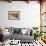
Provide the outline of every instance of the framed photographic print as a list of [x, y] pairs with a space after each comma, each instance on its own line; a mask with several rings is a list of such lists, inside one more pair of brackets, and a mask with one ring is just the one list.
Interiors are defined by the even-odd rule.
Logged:
[[8, 11], [8, 20], [20, 20], [20, 11]]

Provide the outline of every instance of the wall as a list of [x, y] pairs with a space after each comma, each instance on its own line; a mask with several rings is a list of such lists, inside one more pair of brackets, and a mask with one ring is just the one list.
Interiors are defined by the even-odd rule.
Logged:
[[[3, 1], [0, 1], [0, 26], [4, 26], [5, 28], [5, 26], [9, 27], [13, 26], [11, 27], [22, 27], [20, 28], [26, 27], [39, 26], [40, 26], [40, 5], [37, 1], [33, 2], [35, 1], [28, 2], [30, 3], [28, 5], [27, 3], [23, 1], [24, 2], [20, 1], [17, 2], [16, 0], [14, 3], [14, 1], [11, 3]], [[20, 20], [8, 20], [8, 11], [20, 11]]]

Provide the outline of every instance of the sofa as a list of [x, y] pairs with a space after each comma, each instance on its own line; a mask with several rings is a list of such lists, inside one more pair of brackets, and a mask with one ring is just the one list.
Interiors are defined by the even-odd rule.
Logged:
[[7, 39], [14, 40], [12, 39], [16, 40], [20, 40], [21, 43], [32, 43], [34, 40], [34, 38], [32, 34], [32, 30], [28, 28], [18, 28], [10, 27], [9, 26], [8, 31], [10, 34], [11, 35], [6, 35], [5, 37], [5, 34], [3, 40], [6, 41]]

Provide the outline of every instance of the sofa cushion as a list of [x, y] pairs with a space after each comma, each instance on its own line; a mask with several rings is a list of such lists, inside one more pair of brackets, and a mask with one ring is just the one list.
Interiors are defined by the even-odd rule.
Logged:
[[27, 28], [27, 32], [23, 35], [30, 35], [30, 28]]
[[23, 35], [27, 32], [27, 28], [23, 28], [22, 30], [21, 28], [21, 32]]
[[12, 33], [13, 35], [14, 31], [14, 27], [9, 27], [8, 32]]
[[[13, 40], [11, 39], [20, 40], [20, 42], [32, 42], [30, 41], [34, 40], [34, 37], [32, 36], [27, 35], [23, 35], [15, 33], [15, 34], [9, 36], [10, 39]], [[23, 41], [23, 40], [24, 40], [25, 41]]]
[[20, 33], [21, 29], [19, 28], [14, 28], [14, 33]]

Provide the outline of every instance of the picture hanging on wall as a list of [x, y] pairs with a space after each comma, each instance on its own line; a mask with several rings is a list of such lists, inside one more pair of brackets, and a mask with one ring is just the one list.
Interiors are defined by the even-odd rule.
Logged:
[[8, 11], [8, 20], [20, 20], [20, 11]]

